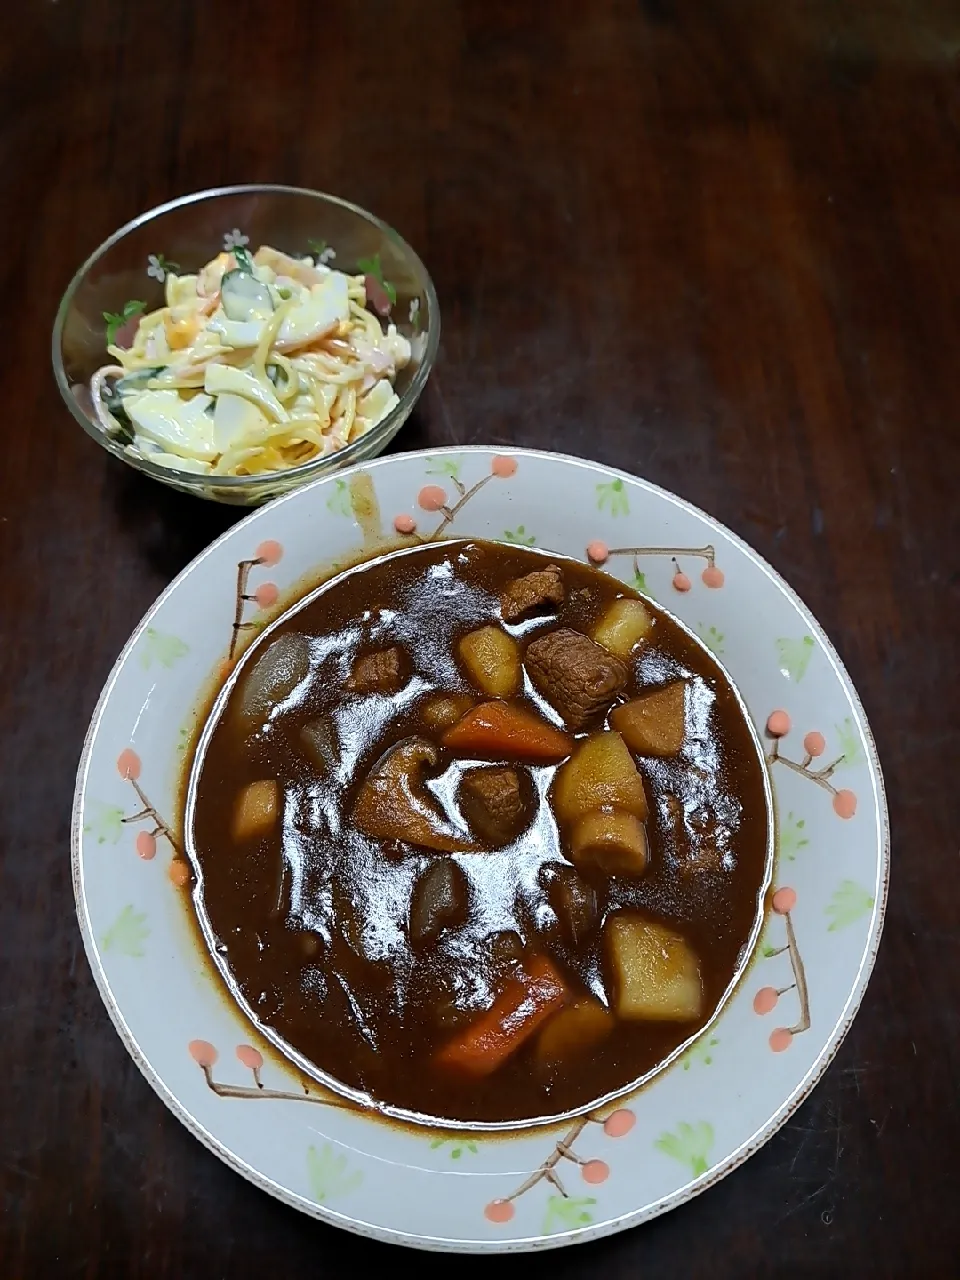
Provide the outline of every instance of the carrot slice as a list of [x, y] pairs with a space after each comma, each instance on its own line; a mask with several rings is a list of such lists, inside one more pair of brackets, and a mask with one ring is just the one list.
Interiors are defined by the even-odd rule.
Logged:
[[517, 704], [496, 700], [483, 703], [473, 708], [442, 736], [442, 744], [453, 751], [474, 756], [509, 760], [520, 759], [546, 763], [559, 761], [572, 753], [573, 743], [570, 737], [526, 708]]
[[567, 989], [553, 965], [543, 956], [528, 961], [520, 977], [511, 980], [491, 1008], [439, 1051], [435, 1060], [441, 1065], [462, 1070], [476, 1076], [491, 1075], [549, 1017], [563, 1006], [568, 994]]

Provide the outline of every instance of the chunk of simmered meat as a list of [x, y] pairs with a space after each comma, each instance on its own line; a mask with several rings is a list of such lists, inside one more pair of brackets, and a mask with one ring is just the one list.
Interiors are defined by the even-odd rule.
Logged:
[[369, 654], [358, 659], [346, 685], [347, 690], [356, 693], [389, 693], [396, 692], [403, 682], [403, 653], [398, 647], [392, 647], [385, 650]]
[[461, 810], [472, 833], [495, 846], [505, 844], [516, 838], [529, 819], [529, 805], [524, 793], [528, 788], [523, 786], [518, 771], [508, 766], [472, 770], [465, 774], [460, 784], [458, 799]]
[[445, 928], [455, 927], [466, 920], [469, 906], [469, 889], [466, 876], [458, 864], [448, 857], [434, 859], [418, 879], [414, 887], [410, 902], [409, 935], [414, 946], [419, 947], [434, 941]]
[[581, 633], [568, 628], [561, 628], [533, 640], [526, 649], [526, 668], [535, 687], [562, 716], [568, 728], [577, 731], [607, 709], [623, 688], [628, 678], [628, 668], [623, 661]]
[[501, 594], [501, 615], [505, 623], [511, 623], [546, 605], [559, 605], [565, 600], [565, 589], [560, 567], [551, 563], [545, 569], [532, 572], [511, 581]]

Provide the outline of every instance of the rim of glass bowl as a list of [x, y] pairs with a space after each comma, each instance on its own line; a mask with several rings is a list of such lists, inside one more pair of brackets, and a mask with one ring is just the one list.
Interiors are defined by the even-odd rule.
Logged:
[[[201, 492], [211, 489], [268, 489], [278, 483], [299, 485], [324, 472], [338, 469], [369, 456], [370, 447], [382, 440], [384, 447], [403, 423], [419, 397], [432, 370], [439, 345], [441, 321], [439, 303], [433, 281], [423, 261], [404, 238], [380, 218], [360, 206], [336, 196], [309, 188], [267, 183], [216, 187], [188, 194], [158, 205], [124, 224], [93, 251], [74, 274], [59, 304], [52, 334], [52, 361], [57, 384], [67, 408], [85, 431], [113, 456], [163, 483]], [[247, 476], [213, 476], [159, 466], [145, 457], [130, 454], [96, 425], [81, 410], [69, 384], [62, 361], [62, 340], [65, 321], [76, 293], [91, 268], [130, 232], [176, 208], [224, 197], [254, 194], [301, 195], [344, 208], [371, 223], [407, 257], [421, 276], [429, 305], [430, 323], [421, 362], [393, 410], [370, 431], [343, 448], [290, 469]]]

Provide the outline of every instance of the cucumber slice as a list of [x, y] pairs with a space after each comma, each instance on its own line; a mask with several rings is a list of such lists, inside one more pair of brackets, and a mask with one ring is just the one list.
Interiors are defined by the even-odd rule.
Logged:
[[272, 315], [275, 309], [269, 288], [250, 273], [239, 268], [227, 272], [223, 277], [221, 284], [221, 303], [227, 318], [233, 321], [263, 320]]

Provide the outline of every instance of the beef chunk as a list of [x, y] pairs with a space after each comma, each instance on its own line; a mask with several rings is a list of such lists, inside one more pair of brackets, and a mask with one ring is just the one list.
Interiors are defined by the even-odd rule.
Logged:
[[472, 769], [462, 779], [458, 796], [460, 807], [472, 834], [494, 846], [505, 844], [516, 838], [526, 823], [529, 808], [520, 777], [515, 769], [506, 767]]
[[560, 567], [551, 563], [545, 569], [532, 572], [510, 582], [501, 595], [501, 615], [504, 622], [511, 623], [528, 613], [546, 604], [557, 605], [565, 600], [565, 591]]
[[526, 651], [526, 668], [535, 687], [561, 715], [569, 729], [577, 731], [608, 707], [626, 683], [629, 672], [625, 663], [581, 633], [564, 627], [539, 637], [530, 643]]
[[360, 658], [356, 663], [346, 686], [349, 691], [357, 693], [384, 693], [395, 692], [400, 688], [402, 681], [402, 653], [399, 648], [393, 647]]

